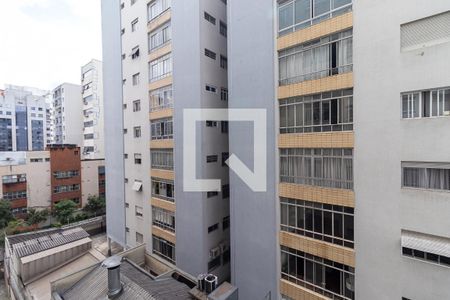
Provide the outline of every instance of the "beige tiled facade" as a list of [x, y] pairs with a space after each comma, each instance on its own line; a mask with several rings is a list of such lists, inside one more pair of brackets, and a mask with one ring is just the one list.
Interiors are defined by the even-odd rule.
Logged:
[[280, 243], [281, 245], [304, 252], [308, 253], [312, 255], [324, 258], [344, 264], [348, 266], [355, 267], [355, 254], [353, 249], [348, 248], [336, 245], [306, 237], [282, 231], [279, 235]]
[[329, 298], [314, 292], [298, 285], [296, 285], [290, 282], [283, 279], [281, 279], [280, 282], [280, 290], [281, 294], [282, 294], [296, 300], [329, 300]]
[[156, 111], [150, 112], [149, 115], [150, 120], [156, 120], [158, 119], [172, 117], [173, 115], [173, 109], [171, 108], [166, 108], [168, 109], [164, 109]]
[[149, 90], [153, 90], [161, 88], [172, 84], [173, 80], [172, 76], [168, 76], [166, 77], [161, 79], [153, 82], [149, 83]]
[[150, 148], [155, 149], [169, 149], [174, 147], [174, 140], [172, 139], [163, 139], [161, 140], [151, 140], [150, 143]]
[[354, 144], [354, 136], [353, 132], [325, 132], [323, 133], [314, 133], [292, 134], [280, 134], [278, 138], [278, 144], [279, 148], [353, 148]]
[[354, 193], [352, 190], [328, 188], [307, 185], [303, 185], [287, 183], [279, 183], [279, 196], [282, 197], [290, 198], [315, 202], [350, 207], [355, 207], [355, 200]]
[[150, 53], [148, 57], [149, 61], [153, 61], [154, 60], [171, 52], [172, 50], [172, 44], [170, 43], [166, 45], [151, 52]]
[[175, 212], [176, 207], [174, 203], [156, 198], [154, 197], [152, 197], [151, 201], [151, 205], [168, 211]]
[[156, 226], [152, 226], [152, 234], [165, 240], [170, 242], [174, 244], [176, 243], [176, 238], [174, 233], [164, 230]]
[[329, 91], [351, 88], [353, 87], [353, 74], [351, 71], [350, 73], [346, 73], [327, 77], [319, 79], [306, 81], [294, 84], [287, 85], [278, 87], [278, 98], [281, 99], [298, 96], [301, 96], [319, 93]]
[[167, 11], [163, 13], [159, 16], [153, 20], [149, 22], [147, 26], [148, 30], [149, 33], [165, 23], [171, 20], [171, 10], [167, 10]]
[[175, 177], [174, 172], [175, 171], [167, 170], [155, 169], [151, 169], [151, 177], [154, 177], [169, 180], [174, 180]]
[[277, 42], [277, 46], [278, 50], [282, 50], [317, 38], [325, 36], [348, 29], [353, 26], [353, 12], [349, 12], [345, 14], [322, 22], [318, 24], [312, 26], [289, 34], [278, 38]]

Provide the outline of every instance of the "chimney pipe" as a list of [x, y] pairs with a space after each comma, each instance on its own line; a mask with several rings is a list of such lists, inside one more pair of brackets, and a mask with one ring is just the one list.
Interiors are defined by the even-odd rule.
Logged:
[[112, 256], [103, 261], [102, 266], [102, 267], [106, 267], [108, 271], [108, 298], [113, 298], [118, 295], [122, 292], [122, 284], [120, 280], [120, 267], [122, 258], [118, 256]]

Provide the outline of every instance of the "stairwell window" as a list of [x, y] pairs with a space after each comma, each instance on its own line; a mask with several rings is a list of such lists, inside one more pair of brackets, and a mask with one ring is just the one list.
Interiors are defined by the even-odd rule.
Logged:
[[440, 117], [446, 117], [450, 116], [450, 87], [444, 88], [412, 92], [406, 92], [401, 95], [402, 111], [402, 118], [406, 119]]
[[209, 85], [208, 84], [205, 86], [205, 90], [212, 93], [216, 93], [217, 92], [217, 88], [215, 86]]
[[214, 60], [216, 59], [216, 53], [210, 50], [205, 48], [204, 52], [205, 56], [206, 56]]
[[134, 163], [137, 164], [142, 164], [142, 155], [139, 153], [135, 153], [134, 156]]
[[205, 20], [206, 20], [212, 24], [215, 25], [216, 23], [216, 18], [215, 18], [206, 12], [204, 12], [204, 16]]
[[220, 67], [226, 70], [228, 65], [227, 59], [228, 58], [222, 55], [220, 55]]
[[140, 73], [137, 73], [133, 75], [132, 78], [132, 82], [133, 86], [135, 86], [139, 85], [140, 79]]
[[136, 100], [134, 101], [133, 102], [133, 112], [137, 112], [141, 110], [141, 104], [140, 100]]
[[137, 126], [133, 128], [134, 134], [134, 138], [140, 138], [141, 136], [141, 127], [139, 126]]
[[227, 37], [227, 27], [226, 23], [222, 22], [221, 20], [219, 24], [220, 25], [219, 30], [220, 34], [225, 37]]
[[136, 18], [136, 19], [132, 21], [131, 25], [131, 29], [133, 33], [134, 32], [137, 30], [138, 26], [138, 18]]

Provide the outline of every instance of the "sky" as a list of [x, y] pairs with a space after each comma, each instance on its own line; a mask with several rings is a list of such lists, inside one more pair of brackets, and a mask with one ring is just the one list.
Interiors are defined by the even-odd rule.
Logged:
[[64, 82], [80, 84], [81, 78], [81, 66], [87, 63], [93, 58], [101, 60], [101, 21], [100, 0], [0, 0], [0, 89], [6, 84], [23, 85], [48, 90], [52, 89]]

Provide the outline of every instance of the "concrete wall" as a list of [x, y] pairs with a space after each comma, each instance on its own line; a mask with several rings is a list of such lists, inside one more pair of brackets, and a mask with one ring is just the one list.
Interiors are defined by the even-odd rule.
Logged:
[[[246, 1], [228, 1], [228, 27], [229, 79], [230, 95], [229, 108], [260, 108], [267, 109], [267, 192], [254, 192], [234, 173], [230, 171], [231, 201], [231, 253], [232, 266], [231, 270], [232, 284], [239, 288], [239, 299], [278, 299], [277, 285], [280, 271], [278, 265], [278, 251], [277, 230], [278, 202], [276, 196], [276, 185], [277, 179], [276, 164], [278, 160], [276, 155], [275, 108], [276, 99], [275, 90], [276, 83], [275, 70], [275, 34], [274, 19], [275, 7], [274, 1], [268, 0], [250, 0]], [[249, 123], [230, 123], [230, 154], [236, 154], [249, 168], [253, 168], [253, 126]]]
[[[172, 28], [174, 111], [175, 161], [176, 229], [176, 261], [177, 267], [194, 276], [208, 272], [209, 253], [211, 249], [218, 246], [222, 242], [229, 243], [229, 230], [223, 230], [222, 225], [223, 218], [229, 215], [229, 199], [222, 199], [222, 193], [210, 198], [206, 197], [207, 192], [185, 192], [183, 188], [183, 109], [194, 108], [227, 108], [227, 102], [220, 100], [220, 87], [227, 87], [227, 72], [220, 67], [220, 54], [227, 56], [226, 39], [219, 34], [219, 20], [226, 21], [226, 8], [223, 2], [206, 0], [198, 1], [172, 1]], [[221, 166], [221, 152], [228, 152], [228, 136], [221, 133], [220, 122], [217, 127], [206, 127], [205, 122], [198, 122], [196, 130], [197, 135], [196, 146], [196, 174], [198, 179], [222, 179], [222, 185], [228, 183], [228, 168]], [[229, 277], [229, 263], [215, 269], [211, 272], [219, 277], [219, 282]], [[203, 18], [205, 11], [216, 18], [216, 26], [210, 23]], [[216, 53], [216, 60], [212, 60], [204, 55], [204, 47]], [[205, 92], [205, 84], [210, 84], [217, 87], [217, 94]], [[218, 163], [206, 163], [206, 155], [218, 155]], [[219, 222], [219, 228], [208, 234], [208, 227]]]
[[449, 131], [450, 121], [448, 117], [406, 120], [401, 118], [401, 108], [400, 93], [410, 91], [450, 86], [450, 42], [409, 52], [400, 52], [400, 25], [405, 23], [450, 10], [450, 2], [446, 0], [426, 1], [412, 0], [384, 1], [354, 1], [354, 84], [355, 154], [354, 159], [356, 204], [355, 227], [356, 261], [356, 299], [400, 299], [404, 297], [412, 299], [450, 299], [450, 272], [447, 268], [402, 257], [400, 244], [401, 228], [446, 237], [450, 237], [450, 194], [446, 192], [436, 192], [401, 188], [401, 161], [450, 162], [450, 135]]
[[105, 165], [105, 160], [81, 160], [81, 173], [82, 195], [82, 206], [84, 207], [88, 202], [88, 198], [91, 196], [99, 196], [99, 181], [98, 168]]
[[109, 100], [104, 102], [105, 114], [105, 131], [105, 153], [107, 174], [106, 179], [107, 215], [112, 217], [107, 218], [107, 233], [108, 237], [122, 245], [125, 245], [125, 218], [124, 189], [123, 140], [122, 136], [123, 132], [122, 101], [122, 82], [120, 24], [120, 0], [102, 0], [101, 6], [102, 16], [103, 70], [103, 81], [104, 87], [103, 96]]

